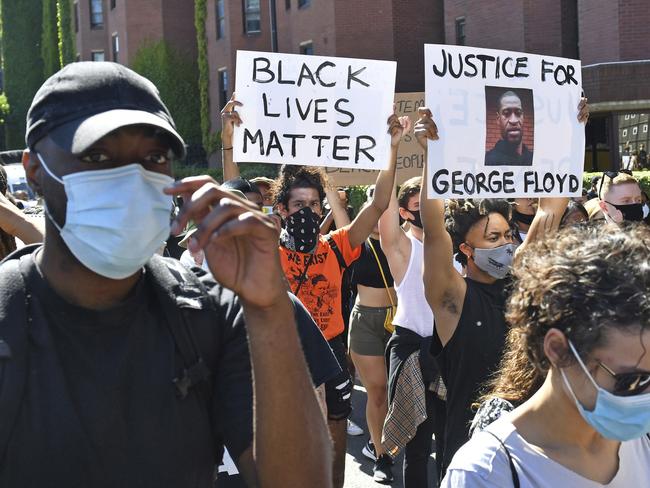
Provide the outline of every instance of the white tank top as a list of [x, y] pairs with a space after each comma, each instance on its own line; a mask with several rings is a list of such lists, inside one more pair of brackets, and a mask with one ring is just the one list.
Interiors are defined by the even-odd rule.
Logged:
[[396, 315], [393, 320], [394, 324], [412, 331], [423, 337], [432, 336], [433, 332], [434, 317], [425, 297], [423, 277], [423, 243], [408, 234], [407, 236], [411, 242], [411, 249], [409, 262], [404, 277], [400, 283], [395, 282], [394, 287], [396, 291], [398, 302]]

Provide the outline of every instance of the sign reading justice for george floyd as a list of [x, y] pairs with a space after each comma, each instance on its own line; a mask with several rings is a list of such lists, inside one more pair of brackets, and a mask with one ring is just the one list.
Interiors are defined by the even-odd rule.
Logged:
[[242, 51], [238, 51], [236, 69], [236, 98], [245, 105], [238, 108], [243, 122], [234, 132], [234, 161], [279, 163], [376, 170], [385, 169], [389, 165], [390, 147], [387, 120], [392, 113], [396, 68], [396, 62], [343, 58]]
[[577, 119], [581, 91], [581, 66], [579, 61], [563, 58], [461, 46], [425, 45], [425, 99], [437, 125], [440, 140], [428, 144], [429, 195], [433, 198], [455, 198], [575, 196], [581, 194], [585, 143], [584, 126]]

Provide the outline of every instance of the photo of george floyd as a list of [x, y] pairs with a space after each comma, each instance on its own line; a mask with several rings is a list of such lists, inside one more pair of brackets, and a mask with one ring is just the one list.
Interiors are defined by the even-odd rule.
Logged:
[[486, 112], [486, 143], [485, 166], [532, 166], [533, 162], [534, 127], [534, 114], [533, 91], [529, 89], [485, 86]]

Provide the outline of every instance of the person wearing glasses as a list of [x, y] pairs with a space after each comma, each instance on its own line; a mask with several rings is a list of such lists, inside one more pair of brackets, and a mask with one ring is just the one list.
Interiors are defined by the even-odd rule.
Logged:
[[501, 396], [513, 395], [526, 400], [512, 412], [507, 413], [478, 433], [457, 452], [442, 483], [442, 487], [548, 487], [569, 486], [574, 488], [647, 486], [650, 472], [650, 341], [650, 228], [637, 224], [624, 229], [614, 225], [580, 227], [563, 231], [520, 254], [515, 262], [513, 290], [508, 303], [506, 317], [512, 327], [509, 332], [506, 351], [497, 375], [487, 387]]
[[625, 221], [641, 222], [647, 215], [647, 208], [644, 203], [642, 191], [638, 182], [629, 171], [623, 170], [619, 172], [605, 171], [600, 181], [599, 194], [599, 206], [607, 221], [619, 224]]

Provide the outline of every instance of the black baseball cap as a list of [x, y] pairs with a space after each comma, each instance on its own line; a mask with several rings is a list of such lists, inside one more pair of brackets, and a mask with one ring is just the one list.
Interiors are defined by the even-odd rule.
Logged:
[[168, 135], [173, 150], [179, 158], [185, 157], [185, 144], [176, 129], [171, 115], [161, 99], [157, 89], [152, 82], [122, 65], [110, 62], [77, 62], [69, 64], [46, 80], [35, 95], [27, 115], [26, 142], [31, 149], [43, 137], [48, 136], [62, 148], [74, 154], [80, 154], [101, 138], [121, 127], [144, 124], [161, 129]]

